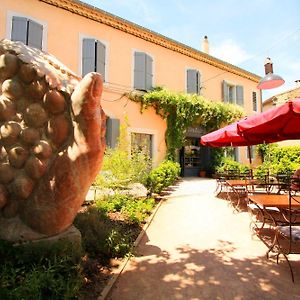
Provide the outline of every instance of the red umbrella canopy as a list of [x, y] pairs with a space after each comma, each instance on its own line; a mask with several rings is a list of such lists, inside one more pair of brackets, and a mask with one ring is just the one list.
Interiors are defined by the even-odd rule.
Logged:
[[207, 134], [201, 137], [201, 143], [206, 146], [216, 147], [237, 146], [243, 146], [250, 145], [248, 141], [244, 139], [244, 137], [239, 134], [237, 130], [237, 123], [234, 123]]
[[280, 106], [256, 115], [254, 115], [238, 122], [237, 125], [237, 130], [243, 137], [246, 140], [253, 144], [256, 143], [267, 143], [285, 140], [290, 139], [300, 139], [300, 98], [296, 98], [298, 99], [291, 100]]

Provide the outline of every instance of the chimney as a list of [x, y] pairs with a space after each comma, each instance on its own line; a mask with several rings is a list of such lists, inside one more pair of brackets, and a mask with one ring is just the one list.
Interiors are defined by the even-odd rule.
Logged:
[[265, 75], [269, 74], [269, 73], [273, 74], [273, 64], [270, 58], [268, 58], [270, 57], [266, 58], [264, 66], [265, 68]]
[[206, 36], [204, 36], [204, 38], [202, 42], [202, 51], [207, 54], [209, 54], [209, 46], [208, 37]]
[[296, 86], [298, 89], [300, 86], [300, 80], [295, 80]]

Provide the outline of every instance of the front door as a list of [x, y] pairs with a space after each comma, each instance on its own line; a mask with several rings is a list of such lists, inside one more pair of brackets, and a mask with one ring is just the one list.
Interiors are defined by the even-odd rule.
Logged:
[[187, 137], [186, 140], [185, 144], [181, 151], [181, 162], [182, 176], [186, 177], [191, 176], [199, 176], [200, 171], [202, 167], [201, 160], [201, 152], [200, 139], [198, 138], [193, 138]]

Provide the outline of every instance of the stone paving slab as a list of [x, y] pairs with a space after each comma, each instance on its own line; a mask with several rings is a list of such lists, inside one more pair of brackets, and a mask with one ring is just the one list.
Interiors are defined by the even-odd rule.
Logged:
[[295, 283], [292, 282], [289, 269], [285, 260], [281, 259], [278, 266], [274, 260], [267, 260], [265, 255], [267, 248], [257, 237], [253, 237], [249, 228], [249, 217], [247, 212], [235, 213], [225, 200], [214, 197], [215, 179], [187, 178], [180, 182], [176, 189], [171, 193], [160, 207], [137, 248], [137, 256], [131, 259], [121, 274], [107, 298], [111, 300], [120, 300], [193, 299], [234, 299], [238, 300], [251, 299], [300, 299], [300, 255], [290, 256], [295, 275]]

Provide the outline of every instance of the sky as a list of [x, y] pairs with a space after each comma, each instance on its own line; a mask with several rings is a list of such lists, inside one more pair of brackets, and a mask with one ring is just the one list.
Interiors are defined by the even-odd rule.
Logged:
[[300, 0], [253, 0], [249, 1], [241, 0], [172, 0], [81, 0], [91, 5], [99, 8], [189, 46], [199, 50], [204, 36], [208, 36], [211, 55], [256, 74], [264, 77], [264, 61], [269, 56], [273, 62], [273, 70], [275, 74], [279, 75], [285, 80], [285, 84], [277, 88], [263, 91], [263, 100], [277, 94], [296, 87], [295, 80], [300, 80]]

